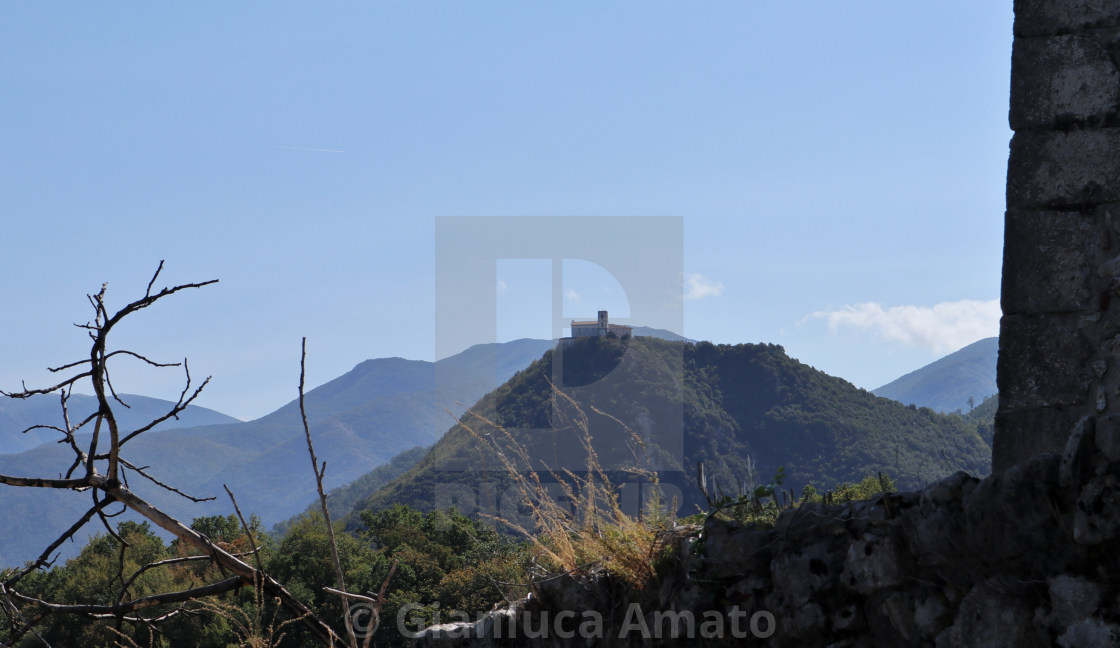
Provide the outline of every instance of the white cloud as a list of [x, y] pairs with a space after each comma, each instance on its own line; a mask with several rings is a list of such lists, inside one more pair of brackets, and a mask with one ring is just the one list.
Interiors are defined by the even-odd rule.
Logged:
[[581, 299], [581, 296], [573, 289], [568, 289], [565, 293], [565, 298], [569, 301], [578, 303]]
[[502, 293], [506, 291], [508, 287], [505, 281], [499, 278], [497, 281], [496, 289], [497, 293]]
[[701, 299], [706, 297], [722, 295], [723, 290], [723, 283], [710, 279], [699, 273], [684, 273], [683, 278], [685, 299]]
[[886, 339], [943, 353], [954, 351], [980, 339], [998, 335], [1001, 312], [999, 301], [960, 300], [955, 302], [942, 302], [931, 307], [913, 306], [897, 306], [886, 308], [873, 302], [845, 306], [842, 310], [814, 312], [811, 317], [827, 319], [830, 332], [834, 334], [843, 328], [871, 331]]

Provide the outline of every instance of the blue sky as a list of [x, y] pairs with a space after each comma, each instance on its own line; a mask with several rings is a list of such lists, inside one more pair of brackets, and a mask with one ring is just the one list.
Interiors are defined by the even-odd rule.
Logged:
[[[163, 360], [189, 356], [194, 375], [215, 377], [200, 403], [245, 419], [263, 415], [296, 395], [300, 337], [309, 337], [309, 383], [323, 383], [368, 357], [433, 359], [434, 241], [436, 216], [680, 216], [683, 220], [684, 335], [716, 342], [775, 342], [806, 363], [870, 389], [997, 330], [1011, 34], [1011, 2], [621, 2], [613, 4], [408, 2], [357, 3], [9, 4], [0, 9], [0, 208], [2, 212], [0, 389], [49, 379], [42, 369], [86, 355], [87, 342], [72, 323], [89, 319], [85, 296], [109, 281], [110, 306], [138, 297], [161, 258], [166, 283], [219, 278], [222, 282], [143, 313], [121, 330], [116, 342]], [[573, 316], [626, 308], [610, 279], [574, 264], [565, 309]], [[539, 335], [541, 297], [526, 289], [499, 298], [501, 338]], [[118, 389], [165, 397], [177, 395], [177, 376], [135, 372], [126, 363], [119, 368]], [[533, 285], [511, 260], [505, 286]]]

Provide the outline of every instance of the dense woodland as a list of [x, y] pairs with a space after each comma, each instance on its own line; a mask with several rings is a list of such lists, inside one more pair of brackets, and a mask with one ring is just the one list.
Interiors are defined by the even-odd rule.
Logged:
[[[422, 513], [402, 506], [364, 515], [365, 527], [360, 533], [337, 535], [340, 555], [350, 588], [355, 591], [377, 590], [395, 559], [398, 563], [382, 612], [387, 627], [377, 634], [377, 645], [406, 645], [406, 637], [393, 630], [400, 606], [419, 601], [426, 606], [405, 615], [410, 619], [431, 619], [437, 610], [489, 610], [493, 604], [525, 593], [518, 584], [525, 578], [526, 546], [488, 525], [452, 512]], [[258, 598], [250, 585], [233, 593], [185, 605], [183, 612], [150, 628], [132, 623], [116, 624], [112, 619], [95, 621], [80, 615], [48, 615], [37, 636], [24, 637], [19, 646], [89, 646], [142, 645], [223, 648], [230, 646], [307, 646], [319, 643], [271, 600]], [[53, 569], [33, 573], [23, 584], [27, 593], [46, 599], [81, 604], [103, 604], [185, 588], [222, 578], [221, 570], [203, 556], [176, 541], [168, 544], [145, 523], [122, 522], [116, 531], [128, 545], [122, 552], [120, 542], [106, 534], [95, 537], [75, 559]], [[302, 516], [281, 538], [274, 539], [252, 522], [249, 529], [259, 549], [263, 569], [281, 582], [323, 619], [341, 631], [344, 626], [337, 598], [322, 591], [334, 578], [327, 535], [321, 516]], [[191, 526], [230, 551], [247, 552], [252, 546], [237, 517], [198, 517]], [[126, 574], [134, 574], [145, 564], [190, 555], [200, 555], [201, 560], [142, 572], [127, 584], [114, 578], [119, 562], [124, 561]], [[176, 609], [176, 604], [150, 609], [148, 616], [156, 617]]]

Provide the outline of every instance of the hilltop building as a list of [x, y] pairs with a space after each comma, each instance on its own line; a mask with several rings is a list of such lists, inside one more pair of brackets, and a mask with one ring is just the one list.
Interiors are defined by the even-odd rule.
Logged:
[[630, 337], [634, 331], [632, 326], [609, 323], [608, 311], [602, 309], [598, 314], [597, 320], [583, 321], [571, 320], [571, 337], [561, 339], [561, 343], [565, 346], [571, 343], [575, 338], [588, 337], [604, 337], [612, 334], [620, 338]]

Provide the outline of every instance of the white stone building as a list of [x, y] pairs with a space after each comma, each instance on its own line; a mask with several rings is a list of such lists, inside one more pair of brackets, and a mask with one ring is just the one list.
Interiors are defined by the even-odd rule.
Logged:
[[609, 323], [608, 318], [608, 311], [602, 310], [598, 312], [598, 319], [589, 321], [579, 321], [573, 320], [571, 323], [571, 338], [607, 336], [610, 332], [620, 338], [632, 336], [633, 327], [625, 325], [613, 324]]

